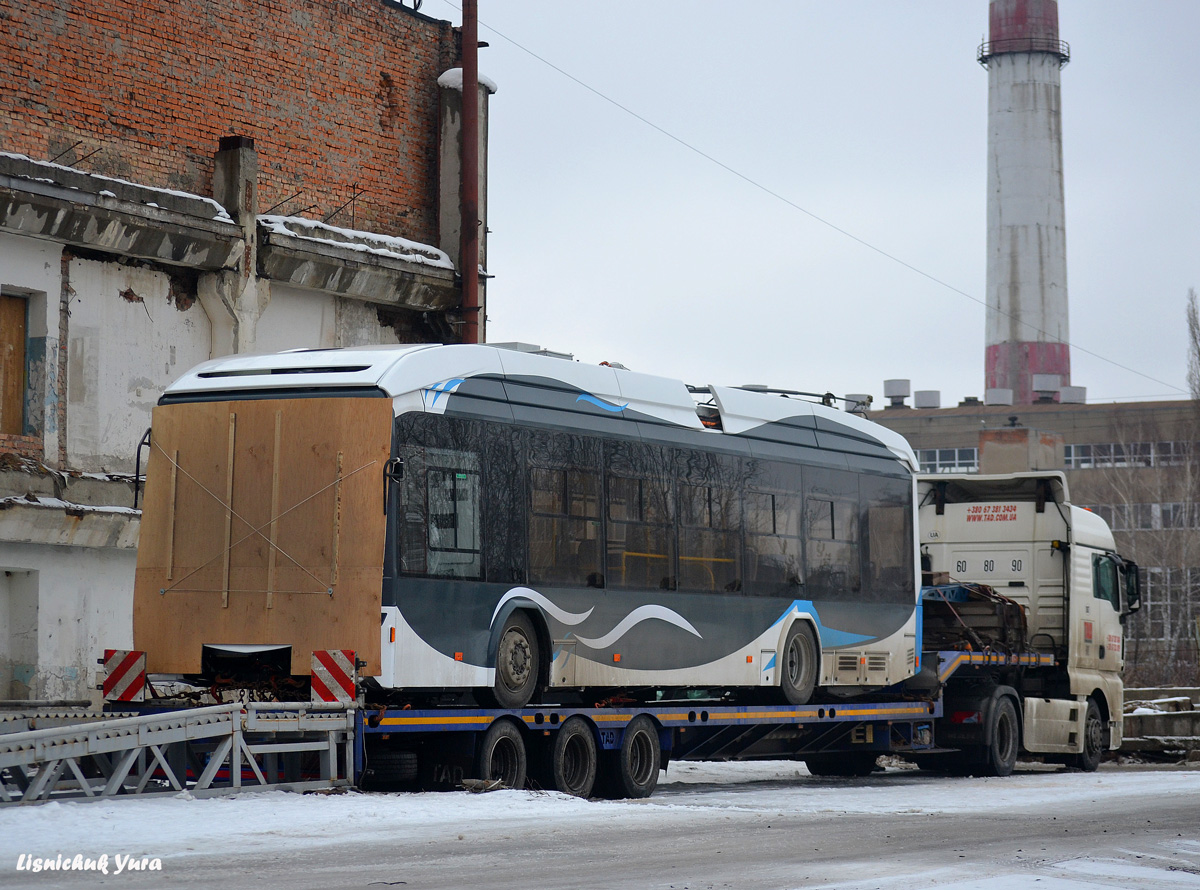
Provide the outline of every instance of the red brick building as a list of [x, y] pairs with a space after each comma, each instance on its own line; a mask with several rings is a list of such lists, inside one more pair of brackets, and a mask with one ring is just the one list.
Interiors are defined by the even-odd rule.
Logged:
[[[200, 361], [230, 353], [460, 339], [462, 288], [457, 266], [462, 92], [458, 29], [393, 0], [143, 0], [85, 4], [0, 2], [0, 656], [0, 698], [87, 698], [98, 648], [131, 645], [131, 604], [138, 524], [129, 477], [154, 404], [169, 382]], [[480, 231], [486, 233], [486, 110], [492, 85], [480, 82]]]

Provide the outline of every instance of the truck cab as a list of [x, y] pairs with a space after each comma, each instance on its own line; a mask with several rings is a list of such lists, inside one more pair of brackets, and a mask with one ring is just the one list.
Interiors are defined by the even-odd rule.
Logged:
[[1140, 604], [1138, 566], [1117, 553], [1112, 533], [1100, 516], [1070, 503], [1066, 480], [1062, 472], [1035, 472], [997, 476], [944, 474], [920, 476], [918, 482], [918, 516], [923, 566], [937, 581], [990, 587], [998, 595], [1017, 604], [1024, 616], [1024, 644], [1033, 651], [1052, 654], [1054, 667], [1029, 671], [1008, 680], [1017, 695], [1022, 727], [1022, 745], [1028, 752], [1086, 760], [1077, 765], [1093, 768], [1103, 750], [1119, 748], [1122, 739], [1123, 671], [1123, 622]]

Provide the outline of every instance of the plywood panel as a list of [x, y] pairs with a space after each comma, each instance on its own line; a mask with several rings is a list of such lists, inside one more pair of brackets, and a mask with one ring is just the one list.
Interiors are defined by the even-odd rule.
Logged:
[[293, 674], [307, 674], [313, 649], [355, 648], [370, 674], [379, 671], [379, 623], [384, 545], [383, 472], [389, 453], [392, 415], [390, 399], [333, 398], [218, 402], [161, 406], [155, 409], [135, 590], [134, 647], [147, 650], [149, 672], [197, 673], [204, 643], [291, 645]]

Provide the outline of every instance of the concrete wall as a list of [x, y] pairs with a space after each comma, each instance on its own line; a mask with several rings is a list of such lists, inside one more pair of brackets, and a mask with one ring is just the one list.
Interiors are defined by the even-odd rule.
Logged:
[[381, 322], [377, 305], [358, 300], [336, 297], [329, 294], [272, 282], [270, 286], [271, 299], [257, 324], [256, 352], [265, 353], [303, 347], [320, 347], [324, 348], [398, 343], [395, 330]]
[[7, 618], [0, 626], [0, 698], [100, 700], [94, 686], [98, 659], [104, 648], [132, 648], [131, 614], [136, 553], [134, 549], [58, 547], [6, 543], [0, 553], [0, 618]]
[[150, 421], [151, 410], [167, 385], [184, 371], [210, 357], [211, 327], [201, 304], [183, 295], [186, 289], [173, 284], [166, 272], [108, 262], [73, 259], [68, 266], [72, 293], [68, 333], [67, 390], [67, 465], [75, 469], [98, 472], [132, 472], [135, 465], [135, 450]]

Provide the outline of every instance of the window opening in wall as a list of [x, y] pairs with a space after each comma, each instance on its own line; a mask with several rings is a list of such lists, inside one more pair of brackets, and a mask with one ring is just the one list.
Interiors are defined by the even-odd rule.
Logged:
[[26, 434], [25, 404], [28, 387], [27, 340], [28, 302], [24, 298], [7, 294], [0, 294], [0, 434], [19, 436]]

